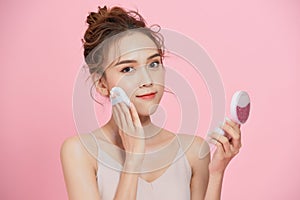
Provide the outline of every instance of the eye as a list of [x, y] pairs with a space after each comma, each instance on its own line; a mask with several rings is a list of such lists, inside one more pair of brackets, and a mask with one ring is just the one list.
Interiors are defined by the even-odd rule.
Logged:
[[149, 66], [152, 68], [156, 68], [159, 67], [160, 63], [159, 61], [153, 61], [155, 62], [151, 62]]
[[122, 69], [121, 72], [125, 73], [130, 72], [135, 69], [132, 68], [134, 67], [126, 67]]

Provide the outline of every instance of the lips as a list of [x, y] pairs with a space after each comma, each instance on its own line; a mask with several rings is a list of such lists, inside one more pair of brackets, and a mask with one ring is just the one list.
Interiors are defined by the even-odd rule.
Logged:
[[137, 97], [143, 97], [152, 96], [156, 94], [158, 92], [149, 92], [151, 93], [146, 93], [142, 95], [137, 95]]

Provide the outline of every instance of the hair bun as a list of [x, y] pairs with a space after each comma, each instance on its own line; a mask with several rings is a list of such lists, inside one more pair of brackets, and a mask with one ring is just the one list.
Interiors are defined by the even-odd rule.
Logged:
[[[111, 37], [122, 32], [133, 29], [143, 28], [147, 29], [145, 34], [153, 40], [157, 45], [160, 49], [163, 45], [159, 42], [163, 40], [157, 38], [161, 37], [160, 36], [147, 27], [145, 21], [141, 15], [137, 11], [127, 10], [123, 8], [117, 6], [110, 8], [108, 8], [105, 6], [102, 7], [98, 6], [98, 12], [90, 12], [87, 17], [86, 22], [89, 26], [86, 31], [82, 40], [84, 47], [84, 56], [87, 57], [92, 51], [94, 49], [106, 39]], [[89, 60], [87, 63], [91, 63]]]
[[107, 8], [105, 5], [102, 9], [99, 5], [98, 7], [98, 13], [102, 16], [106, 16], [107, 12], [108, 14]]
[[101, 22], [104, 18], [105, 19], [108, 14], [108, 11], [106, 6], [105, 5], [102, 9], [99, 5], [98, 9], [99, 9], [97, 13], [95, 12], [90, 12], [90, 13], [87, 17], [87, 18], [86, 22], [90, 25]]

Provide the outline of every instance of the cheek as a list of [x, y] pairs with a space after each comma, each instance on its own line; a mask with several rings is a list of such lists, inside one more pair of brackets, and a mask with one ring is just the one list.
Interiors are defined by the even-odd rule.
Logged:
[[165, 72], [164, 70], [160, 70], [158, 71], [154, 71], [150, 73], [151, 75], [151, 76], [153, 83], [161, 86], [164, 86], [165, 82]]
[[162, 97], [164, 94], [164, 86], [162, 85], [163, 86], [159, 86], [158, 99], [157, 97], [158, 103], [161, 101]]
[[108, 86], [110, 90], [111, 88], [116, 86], [120, 87], [124, 90], [126, 91], [131, 89], [133, 87], [134, 83], [134, 79], [131, 78], [127, 76], [118, 75], [115, 73], [111, 73], [109, 77]]
[[138, 88], [138, 83], [136, 82], [134, 78], [127, 76], [123, 76], [123, 77], [119, 79], [116, 82], [115, 80], [114, 86], [117, 86], [122, 88], [130, 99], [132, 100], [134, 97], [135, 92], [139, 87]]
[[[110, 77], [110, 79], [108, 83], [109, 89], [116, 86], [121, 87], [126, 93], [129, 97], [130, 99], [134, 98], [134, 96], [136, 92], [139, 88], [140, 81], [140, 77], [138, 73], [131, 76], [129, 75], [125, 76], [127, 75], [117, 76], [118, 75], [112, 73]], [[153, 83], [155, 86], [156, 84], [159, 89], [160, 90], [164, 91], [165, 77], [165, 72], [164, 70], [160, 70], [158, 71], [148, 71], [150, 72], [149, 74], [151, 77]]]

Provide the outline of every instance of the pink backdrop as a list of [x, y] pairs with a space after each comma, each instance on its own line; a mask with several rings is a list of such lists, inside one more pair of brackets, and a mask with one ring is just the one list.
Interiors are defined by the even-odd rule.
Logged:
[[[120, 5], [132, 9], [137, 8], [150, 24], [157, 23], [163, 27], [176, 30], [192, 38], [206, 49], [221, 74], [226, 94], [226, 104], [228, 109], [230, 97], [236, 89], [248, 90], [252, 100], [251, 115], [248, 122], [242, 127], [243, 145], [241, 152], [229, 165], [225, 177], [222, 195], [223, 199], [274, 199], [300, 199], [299, 187], [300, 183], [300, 158], [297, 145], [300, 139], [299, 132], [296, 128], [299, 117], [299, 101], [300, 49], [300, 3], [292, 0], [264, 1], [258, 0], [240, 1], [236, 0], [222, 1], [196, 1], [188, 0], [179, 2], [169, 1], [143, 1], [136, 0], [129, 3], [124, 0], [116, 1], [101, 1], [101, 5]], [[1, 161], [0, 172], [0, 199], [42, 199], [47, 200], [67, 198], [59, 156], [60, 145], [66, 137], [76, 134], [72, 110], [72, 96], [74, 80], [82, 63], [81, 39], [86, 28], [84, 21], [89, 11], [96, 11], [99, 1], [94, 0], [36, 1], [32, 0], [24, 1], [0, 1], [1, 49], [0, 87], [2, 92], [0, 110], [0, 157]]]

